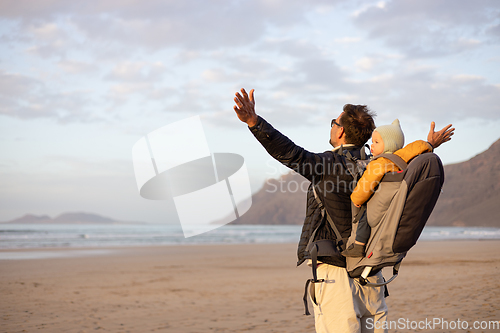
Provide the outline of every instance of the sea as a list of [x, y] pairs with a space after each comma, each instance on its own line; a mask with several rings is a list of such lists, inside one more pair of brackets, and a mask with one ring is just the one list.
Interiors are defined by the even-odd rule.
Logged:
[[[293, 225], [226, 225], [196, 236], [185, 238], [180, 225], [158, 224], [123, 225], [91, 225], [69, 224], [0, 224], [0, 249], [33, 249], [56, 248], [99, 248], [153, 246], [196, 245], [207, 244], [257, 244], [298, 243], [302, 227]], [[489, 240], [500, 239], [500, 228], [472, 227], [430, 227], [425, 227], [419, 241], [475, 240]]]

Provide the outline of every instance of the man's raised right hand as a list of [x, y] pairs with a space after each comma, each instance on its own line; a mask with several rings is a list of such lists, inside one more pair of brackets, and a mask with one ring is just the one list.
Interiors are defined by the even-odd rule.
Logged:
[[244, 88], [241, 89], [241, 95], [238, 91], [235, 95], [237, 96], [234, 98], [235, 104], [234, 109], [238, 117], [241, 121], [246, 123], [250, 128], [256, 125], [258, 120], [258, 116], [255, 112], [255, 102], [253, 94], [255, 89], [250, 90], [249, 96], [246, 92]]

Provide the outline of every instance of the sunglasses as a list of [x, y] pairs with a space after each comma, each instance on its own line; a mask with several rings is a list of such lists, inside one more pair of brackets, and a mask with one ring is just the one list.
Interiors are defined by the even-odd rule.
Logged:
[[343, 126], [339, 124], [336, 120], [337, 119], [332, 119], [331, 123], [331, 127], [333, 127], [333, 125], [338, 125], [336, 126], [341, 127]]

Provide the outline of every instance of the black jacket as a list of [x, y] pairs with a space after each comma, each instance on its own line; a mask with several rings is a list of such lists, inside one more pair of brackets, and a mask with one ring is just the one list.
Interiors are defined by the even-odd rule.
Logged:
[[[303, 176], [316, 185], [317, 193], [334, 222], [343, 238], [349, 237], [352, 227], [351, 204], [350, 195], [354, 187], [353, 179], [346, 169], [343, 157], [332, 151], [327, 151], [323, 153], [312, 153], [298, 146], [260, 117], [257, 124], [249, 129], [272, 157]], [[306, 215], [298, 248], [298, 266], [310, 256], [305, 249], [312, 233], [318, 223], [323, 223], [317, 232], [314, 240], [327, 239], [336, 239], [335, 234], [328, 223], [322, 220], [322, 216], [310, 186], [307, 195], [307, 206]], [[345, 268], [345, 260], [340, 261], [339, 259], [332, 260], [326, 256], [317, 258], [326, 263]], [[359, 147], [350, 146], [344, 149], [350, 150], [353, 155], [359, 157]]]

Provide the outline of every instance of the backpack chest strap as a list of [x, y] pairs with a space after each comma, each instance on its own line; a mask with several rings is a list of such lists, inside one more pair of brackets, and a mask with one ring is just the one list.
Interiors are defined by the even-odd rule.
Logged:
[[392, 162], [401, 170], [406, 170], [408, 166], [406, 162], [399, 156], [394, 154], [386, 153], [385, 154], [381, 154], [376, 156], [373, 160], [383, 157], [388, 159]]

